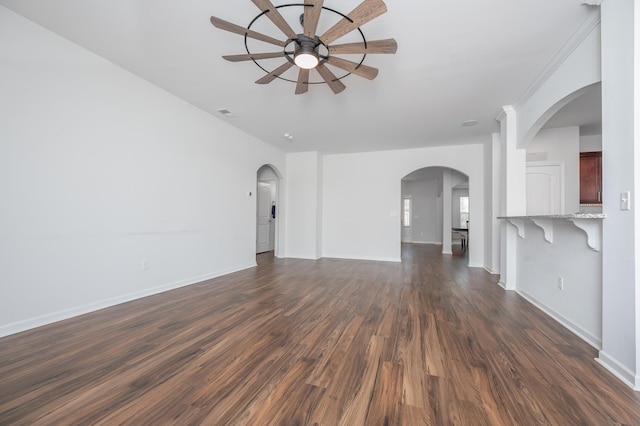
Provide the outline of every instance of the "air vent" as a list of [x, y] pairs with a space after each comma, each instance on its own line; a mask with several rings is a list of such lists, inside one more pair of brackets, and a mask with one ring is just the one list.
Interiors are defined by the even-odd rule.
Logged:
[[526, 155], [526, 162], [543, 161], [548, 161], [548, 153], [546, 152], [527, 152]]
[[220, 108], [222, 109], [217, 109], [217, 112], [224, 116], [224, 117], [229, 118], [237, 117], [237, 115], [236, 115], [229, 110], [225, 108]]

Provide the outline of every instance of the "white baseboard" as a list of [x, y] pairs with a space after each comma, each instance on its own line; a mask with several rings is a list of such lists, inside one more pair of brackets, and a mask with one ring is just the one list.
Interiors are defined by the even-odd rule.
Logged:
[[247, 265], [235, 268], [220, 271], [170, 283], [139, 291], [107, 299], [72, 308], [59, 311], [1, 326], [0, 327], [0, 338], [74, 317], [145, 297], [161, 293], [182, 287], [199, 283], [211, 279], [257, 266], [255, 261]]
[[401, 257], [391, 257], [387, 258], [381, 257], [371, 257], [355, 255], [351, 255], [329, 254], [325, 254], [322, 258], [333, 258], [337, 259], [358, 260], [373, 261], [390, 262], [401, 263]]
[[610, 372], [624, 383], [635, 391], [640, 391], [640, 376], [636, 374], [632, 371], [605, 352], [600, 349], [599, 356], [594, 360], [597, 362]]
[[579, 337], [595, 349], [600, 350], [602, 347], [602, 342], [601, 337], [596, 336], [552, 309], [529, 294], [527, 292], [516, 289], [517, 293], [527, 300], [570, 331]]
[[298, 254], [291, 254], [287, 253], [285, 256], [285, 258], [299, 259], [306, 260], [317, 260], [321, 258], [322, 257], [317, 256], [313, 256]]
[[484, 270], [493, 275], [498, 275], [499, 273], [499, 271], [496, 271], [488, 267], [484, 266], [483, 267]]
[[404, 242], [407, 244], [418, 244], [435, 245], [442, 245], [442, 242], [432, 241], [413, 241], [409, 242]]

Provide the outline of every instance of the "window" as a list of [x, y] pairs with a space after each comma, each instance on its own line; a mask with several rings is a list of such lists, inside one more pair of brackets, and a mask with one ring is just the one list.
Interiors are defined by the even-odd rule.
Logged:
[[402, 212], [403, 210], [402, 219], [402, 226], [406, 227], [410, 227], [411, 225], [411, 198], [409, 197], [405, 197], [403, 198], [402, 207]]
[[469, 198], [468, 196], [466, 197], [460, 197], [460, 227], [463, 228], [468, 228], [469, 214]]

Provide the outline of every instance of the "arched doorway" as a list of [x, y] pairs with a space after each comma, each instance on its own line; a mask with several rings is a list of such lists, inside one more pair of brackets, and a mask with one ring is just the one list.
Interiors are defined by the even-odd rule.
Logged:
[[256, 205], [256, 254], [265, 253], [271, 253], [277, 256], [278, 252], [278, 220], [280, 215], [279, 208], [279, 184], [280, 180], [279, 175], [276, 169], [269, 165], [264, 165], [257, 170]]
[[401, 243], [442, 245], [442, 254], [466, 255], [469, 240], [468, 235], [470, 216], [469, 180], [468, 176], [454, 169], [439, 166], [421, 168], [410, 173], [402, 178], [401, 223], [402, 230]]
[[[527, 163], [526, 211], [528, 215], [546, 215], [575, 213], [579, 211], [589, 213], [602, 213], [602, 108], [601, 83], [595, 83], [569, 95], [552, 106], [549, 110], [537, 123], [540, 128], [526, 144]], [[548, 178], [549, 172], [535, 174], [536, 169], [549, 170], [553, 164], [559, 169], [560, 179], [553, 180]], [[558, 199], [555, 204], [559, 206], [554, 209], [548, 207], [554, 199]], [[536, 185], [535, 177], [543, 177], [540, 185]], [[547, 118], [551, 111], [555, 113]]]

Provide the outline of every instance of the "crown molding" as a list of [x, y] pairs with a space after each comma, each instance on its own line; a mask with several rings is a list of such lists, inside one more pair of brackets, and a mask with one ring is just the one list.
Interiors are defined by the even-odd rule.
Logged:
[[[536, 93], [546, 81], [566, 60], [601, 22], [600, 8], [594, 7], [583, 23], [573, 34], [556, 54], [542, 72], [522, 95], [515, 104], [518, 109]], [[600, 4], [603, 0], [590, 0], [582, 4]]]

